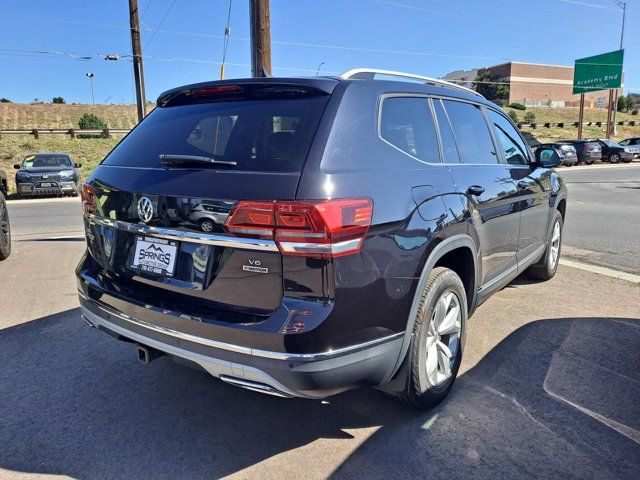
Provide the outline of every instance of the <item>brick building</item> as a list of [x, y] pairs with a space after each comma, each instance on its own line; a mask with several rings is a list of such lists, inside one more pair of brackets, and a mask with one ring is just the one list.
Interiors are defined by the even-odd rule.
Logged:
[[[508, 84], [510, 88], [509, 103], [517, 102], [528, 106], [573, 107], [579, 106], [579, 95], [572, 95], [573, 73], [573, 67], [517, 62], [508, 62], [503, 64], [461, 72], [457, 71], [444, 77], [445, 79], [464, 76], [466, 81], [474, 72], [480, 75], [487, 71]], [[585, 107], [590, 108], [596, 107], [597, 97], [605, 97], [605, 106], [608, 106], [608, 91], [591, 92], [585, 95]]]

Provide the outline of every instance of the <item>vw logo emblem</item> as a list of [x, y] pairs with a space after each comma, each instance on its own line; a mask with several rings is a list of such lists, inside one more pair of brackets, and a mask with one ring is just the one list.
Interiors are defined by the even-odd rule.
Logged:
[[153, 217], [153, 206], [152, 202], [149, 198], [145, 197], [141, 197], [138, 202], [137, 207], [137, 212], [139, 217], [143, 222], [148, 223]]
[[43, 180], [44, 179], [48, 179], [48, 173], [47, 175], [46, 173], [42, 175]]

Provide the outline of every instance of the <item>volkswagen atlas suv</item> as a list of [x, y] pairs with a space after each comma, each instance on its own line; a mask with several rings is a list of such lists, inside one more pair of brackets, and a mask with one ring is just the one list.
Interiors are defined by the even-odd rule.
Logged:
[[[516, 127], [501, 109], [473, 91], [439, 80], [394, 72], [356, 69], [337, 77], [236, 79], [188, 85], [161, 93], [155, 109], [110, 152], [81, 188], [87, 249], [76, 270], [83, 319], [95, 328], [136, 345], [138, 358], [146, 363], [164, 354], [196, 365], [229, 384], [278, 396], [320, 399], [361, 385], [375, 386], [413, 406], [433, 406], [445, 397], [453, 385], [462, 358], [469, 317], [484, 300], [525, 271], [541, 281], [553, 277], [558, 266], [567, 193], [562, 180], [552, 168], [560, 162], [554, 149], [539, 149], [534, 156]], [[206, 232], [189, 217], [197, 206], [221, 205]]]

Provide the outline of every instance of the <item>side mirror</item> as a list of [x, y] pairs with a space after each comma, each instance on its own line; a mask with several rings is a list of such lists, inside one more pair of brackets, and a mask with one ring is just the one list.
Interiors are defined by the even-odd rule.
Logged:
[[536, 150], [536, 160], [538, 165], [544, 168], [552, 168], [558, 166], [560, 163], [560, 158], [557, 152], [554, 149], [546, 148]]
[[21, 167], [21, 165], [19, 164], [14, 164], [14, 169], [20, 169]]
[[81, 168], [82, 164], [80, 163], [74, 163], [75, 168]]

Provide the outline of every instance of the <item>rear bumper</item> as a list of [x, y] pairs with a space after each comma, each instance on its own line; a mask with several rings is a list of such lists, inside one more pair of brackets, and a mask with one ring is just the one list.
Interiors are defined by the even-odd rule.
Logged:
[[305, 354], [262, 350], [235, 344], [226, 343], [186, 334], [180, 331], [158, 326], [122, 313], [80, 294], [82, 315], [86, 322], [98, 329], [124, 340], [132, 341], [197, 364], [212, 375], [225, 381], [242, 387], [282, 396], [320, 399], [362, 385], [378, 385], [390, 377], [399, 355], [404, 333], [395, 334], [375, 340], [331, 351]]

